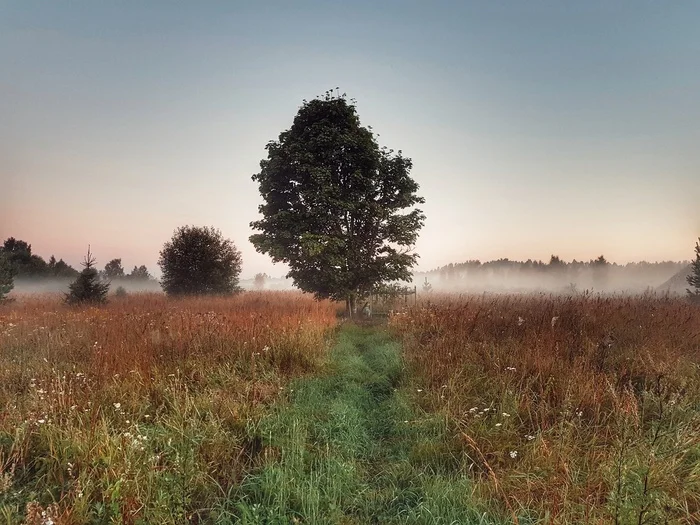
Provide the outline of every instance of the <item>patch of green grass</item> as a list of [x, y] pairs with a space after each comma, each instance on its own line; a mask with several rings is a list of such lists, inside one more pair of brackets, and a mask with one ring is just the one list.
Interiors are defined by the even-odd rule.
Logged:
[[442, 420], [415, 412], [410, 403], [410, 395], [402, 385], [403, 365], [399, 348], [382, 329], [347, 326], [340, 331], [338, 343], [330, 354], [330, 369], [328, 375], [297, 380], [290, 388], [290, 404], [263, 421], [256, 431], [263, 441], [268, 458], [257, 472], [247, 477], [229, 502], [219, 512], [219, 516], [245, 524], [366, 524], [370, 523], [453, 524], [492, 524], [509, 522], [502, 515], [477, 506], [471, 498], [472, 485], [467, 472], [467, 461], [451, 443]]

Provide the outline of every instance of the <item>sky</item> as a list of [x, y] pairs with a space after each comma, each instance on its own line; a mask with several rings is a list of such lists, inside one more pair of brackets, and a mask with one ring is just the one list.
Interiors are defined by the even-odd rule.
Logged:
[[286, 270], [255, 250], [248, 240], [261, 198], [252, 176], [266, 154], [265, 145], [290, 126], [301, 102], [336, 86], [356, 101], [361, 121], [379, 134], [379, 143], [412, 157], [427, 220], [416, 246], [421, 270], [470, 259], [548, 259], [551, 253], [566, 259], [590, 260], [603, 253], [610, 261], [689, 260], [700, 231], [700, 31], [700, 3], [648, 1], [475, 1], [197, 1], [0, 1], [0, 236], [24, 239], [45, 259], [54, 254], [77, 267], [89, 243], [100, 265], [119, 256], [127, 269], [144, 263], [157, 274], [158, 251], [180, 224], [216, 226], [243, 252], [243, 279], [261, 271], [280, 277]]

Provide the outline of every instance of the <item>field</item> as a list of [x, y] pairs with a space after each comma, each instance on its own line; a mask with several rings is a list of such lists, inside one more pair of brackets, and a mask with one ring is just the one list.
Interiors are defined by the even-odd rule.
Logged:
[[499, 504], [514, 517], [530, 517], [544, 523], [700, 523], [700, 310], [680, 299], [645, 297], [580, 297], [484, 296], [453, 298], [446, 296], [393, 316], [390, 326], [404, 344], [404, 354], [413, 373], [413, 381], [421, 392], [417, 399], [426, 411], [443, 413], [450, 421], [455, 437], [455, 453], [468, 457], [470, 475], [479, 480], [474, 489], [474, 499]]
[[27, 523], [180, 523], [212, 520], [222, 512], [218, 507], [253, 465], [259, 452], [254, 428], [266, 406], [280, 396], [291, 378], [317, 370], [326, 352], [329, 332], [336, 323], [336, 306], [293, 293], [250, 293], [227, 299], [187, 299], [171, 301], [160, 295], [138, 294], [110, 302], [105, 308], [72, 309], [61, 305], [58, 298], [23, 299], [0, 309], [0, 523], [18, 523], [25, 514]]
[[56, 296], [24, 297], [0, 308], [0, 524], [159, 523], [327, 523], [477, 524], [592, 523], [641, 524], [700, 523], [700, 310], [681, 299], [650, 297], [473, 296], [426, 295], [416, 304], [393, 312], [387, 324], [337, 323], [338, 305], [296, 293], [258, 292], [231, 297], [170, 300], [158, 294], [133, 294], [100, 308], [68, 308]]

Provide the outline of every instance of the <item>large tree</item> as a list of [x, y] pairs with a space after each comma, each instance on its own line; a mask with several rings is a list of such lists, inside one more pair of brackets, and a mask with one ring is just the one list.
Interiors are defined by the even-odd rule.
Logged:
[[326, 96], [303, 103], [289, 129], [267, 145], [268, 157], [260, 162], [261, 171], [252, 177], [258, 184], [264, 203], [259, 208], [263, 218], [250, 224], [258, 232], [249, 238], [258, 251], [270, 255], [274, 262], [285, 262], [290, 268], [288, 275], [301, 290], [314, 293], [317, 297], [344, 300], [352, 314], [356, 297], [368, 292], [378, 284], [400, 280], [411, 281], [411, 268], [419, 256], [411, 250], [426, 217], [414, 206], [425, 201], [416, 194], [419, 186], [410, 176], [411, 160], [398, 152], [379, 147], [372, 130], [361, 125], [354, 102], [327, 92]]
[[239, 290], [239, 278], [242, 262], [241, 254], [230, 240], [223, 237], [220, 231], [212, 227], [183, 226], [176, 230], [171, 240], [165, 243], [158, 262], [162, 272], [161, 284], [165, 292], [170, 295], [221, 294], [229, 294]]
[[691, 264], [690, 273], [687, 277], [687, 282], [693, 289], [688, 289], [687, 292], [691, 300], [700, 303], [700, 237], [695, 246], [695, 258]]

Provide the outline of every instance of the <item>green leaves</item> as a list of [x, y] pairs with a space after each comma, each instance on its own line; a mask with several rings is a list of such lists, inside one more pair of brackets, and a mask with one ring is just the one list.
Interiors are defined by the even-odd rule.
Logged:
[[242, 262], [241, 254], [230, 240], [224, 238], [219, 230], [212, 227], [183, 226], [176, 230], [171, 240], [165, 243], [158, 262], [163, 274], [161, 282], [164, 291], [170, 295], [221, 294], [237, 292]]
[[389, 150], [380, 148], [371, 130], [361, 126], [354, 104], [341, 97], [330, 97], [304, 102], [295, 118], [291, 128], [281, 133], [278, 140], [267, 144], [268, 157], [260, 162], [261, 171], [253, 176], [265, 203], [258, 208], [263, 218], [250, 224], [258, 232], [249, 238], [258, 251], [270, 255], [275, 262], [284, 262], [290, 266], [289, 275], [299, 288], [322, 297], [341, 299], [367, 291], [380, 282], [411, 279], [410, 269], [418, 257], [410, 252], [425, 218], [420, 210], [411, 208], [425, 201], [416, 194], [419, 185], [410, 177], [411, 160]]

